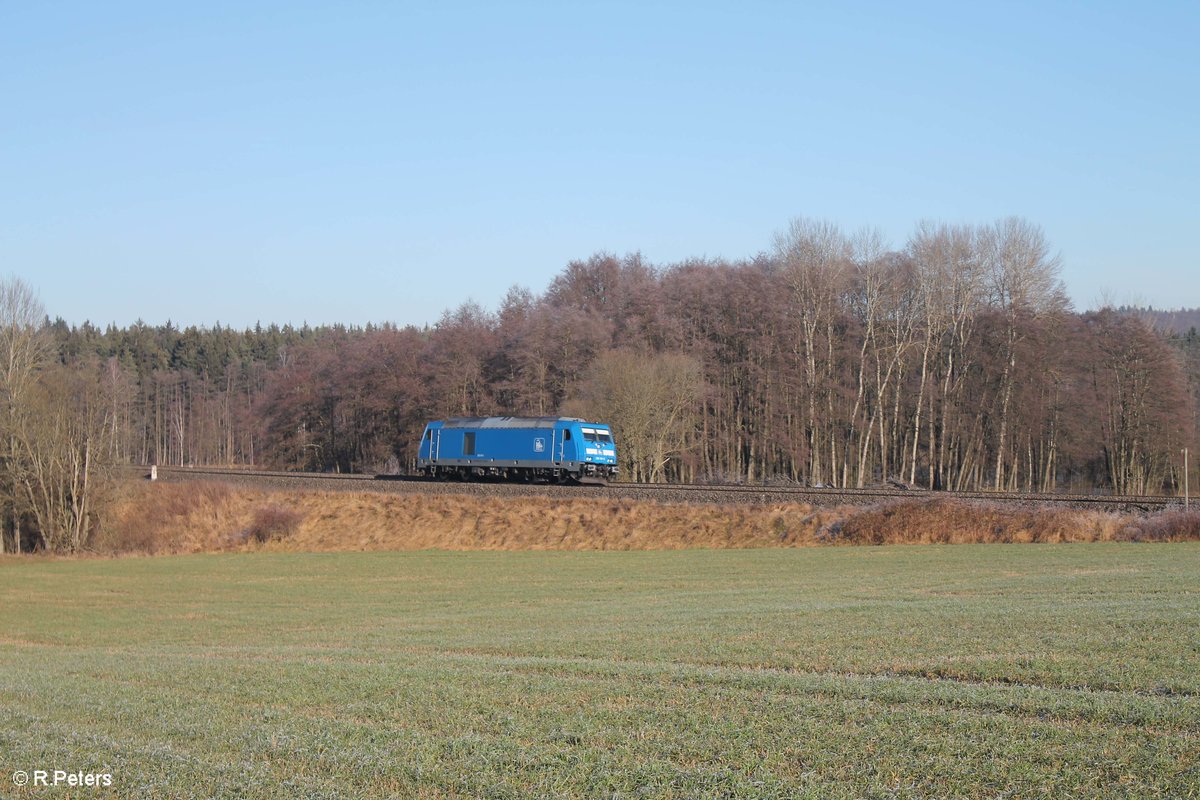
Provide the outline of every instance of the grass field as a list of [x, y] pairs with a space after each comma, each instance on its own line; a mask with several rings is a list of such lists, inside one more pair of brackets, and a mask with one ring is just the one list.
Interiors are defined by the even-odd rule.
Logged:
[[[0, 796], [172, 798], [471, 797], [822, 797], [1200, 797], [1200, 544], [1076, 544], [611, 553], [482, 553], [242, 554], [107, 560], [0, 559]], [[11, 773], [38, 770], [112, 774], [109, 789], [16, 788]]]

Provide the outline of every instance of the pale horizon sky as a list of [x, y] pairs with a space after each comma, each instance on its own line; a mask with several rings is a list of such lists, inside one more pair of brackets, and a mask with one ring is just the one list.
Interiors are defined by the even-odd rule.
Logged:
[[583, 3], [110, 3], [63, 3], [0, 6], [0, 274], [21, 277], [37, 290], [49, 315], [71, 323], [196, 325], [430, 323], [468, 299], [494, 309], [512, 284], [540, 293], [568, 262], [600, 252], [637, 253], [658, 266], [696, 257], [748, 258], [771, 249], [772, 236], [797, 215], [829, 220], [848, 230], [877, 225], [899, 249], [919, 219], [982, 223], [1017, 214], [1041, 226], [1062, 259], [1066, 289], [1079, 310], [1106, 300], [1165, 308], [1200, 307], [1200, 264], [1194, 239], [1200, 216], [1200, 3], [1114, 3]]

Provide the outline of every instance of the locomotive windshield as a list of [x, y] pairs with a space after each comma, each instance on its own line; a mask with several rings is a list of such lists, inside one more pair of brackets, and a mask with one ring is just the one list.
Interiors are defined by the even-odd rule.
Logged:
[[595, 443], [598, 442], [604, 444], [611, 444], [613, 440], [609, 431], [589, 428], [584, 428], [583, 433], [586, 441]]

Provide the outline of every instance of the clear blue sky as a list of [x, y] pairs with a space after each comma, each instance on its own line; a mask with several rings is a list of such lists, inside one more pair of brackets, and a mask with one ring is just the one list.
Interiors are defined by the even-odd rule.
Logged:
[[1102, 297], [1172, 307], [1200, 304], [1200, 3], [549, 3], [0, 3], [0, 274], [22, 277], [37, 288], [49, 313], [71, 322], [196, 324], [430, 322], [469, 298], [493, 309], [513, 283], [540, 292], [568, 261], [598, 252], [639, 252], [656, 265], [696, 256], [748, 257], [771, 248], [772, 235], [796, 215], [827, 219], [849, 229], [876, 224], [900, 247], [920, 218], [980, 223], [1016, 213], [1040, 224], [1063, 257], [1065, 282], [1078, 308]]

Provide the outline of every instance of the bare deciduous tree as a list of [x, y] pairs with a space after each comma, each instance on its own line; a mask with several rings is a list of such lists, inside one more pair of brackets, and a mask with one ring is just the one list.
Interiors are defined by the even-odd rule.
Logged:
[[1017, 342], [1024, 334], [1030, 320], [1067, 310], [1068, 302], [1059, 276], [1060, 258], [1050, 253], [1050, 247], [1040, 227], [1018, 217], [1009, 217], [983, 230], [982, 253], [987, 268], [989, 300], [992, 306], [1004, 316], [1004, 358], [1000, 384], [1000, 421], [996, 440], [995, 489], [1005, 488], [1015, 477], [1005, 464], [1009, 449], [1008, 434], [1011, 400], [1016, 370]]
[[836, 478], [837, 444], [831, 424], [835, 405], [833, 387], [835, 332], [842, 297], [849, 287], [851, 258], [849, 242], [838, 227], [829, 223], [797, 218], [775, 240], [776, 255], [792, 287], [796, 315], [800, 329], [798, 352], [803, 364], [807, 412], [807, 434], [809, 450], [808, 481], [815, 483], [834, 482]]
[[91, 531], [93, 504], [99, 478], [98, 462], [108, 418], [109, 400], [102, 396], [97, 370], [59, 367], [42, 372], [29, 394], [28, 403], [20, 410], [16, 435], [15, 477], [24, 505], [34, 519], [44, 547], [51, 552], [78, 552], [85, 547]]
[[[915, 270], [917, 310], [922, 319], [921, 358], [914, 411], [909, 483], [916, 483], [923, 418], [927, 402], [931, 405], [928, 439], [928, 488], [945, 488], [948, 484], [948, 463], [953, 400], [962, 392], [967, 347], [973, 334], [973, 321], [982, 304], [982, 268], [976, 244], [977, 233], [973, 227], [965, 225], [954, 226], [924, 222], [919, 224], [907, 247]], [[936, 414], [935, 403], [940, 403], [940, 414]]]
[[[15, 551], [20, 553], [22, 537], [20, 523], [23, 507], [23, 495], [16, 482], [19, 452], [18, 443], [21, 421], [29, 416], [28, 405], [37, 374], [52, 358], [52, 343], [44, 330], [45, 312], [33, 289], [21, 279], [9, 277], [0, 281], [0, 445], [3, 449], [0, 459], [9, 472], [2, 482], [3, 500]], [[0, 530], [0, 552], [4, 552], [4, 532]]]
[[566, 410], [607, 421], [612, 425], [625, 470], [634, 481], [661, 481], [668, 462], [688, 446], [695, 423], [695, 413], [702, 389], [702, 368], [698, 361], [687, 355], [671, 353], [647, 355], [628, 350], [615, 350], [600, 355], [593, 364], [588, 381], [581, 388], [581, 397]]

